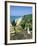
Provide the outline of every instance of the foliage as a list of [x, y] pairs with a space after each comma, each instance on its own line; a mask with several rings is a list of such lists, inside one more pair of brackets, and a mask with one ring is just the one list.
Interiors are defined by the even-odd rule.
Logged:
[[[14, 30], [11, 30], [16, 32], [14, 34], [10, 34], [10, 38], [14, 40], [17, 39], [25, 39], [32, 38], [32, 32], [31, 33], [31, 35], [28, 34], [27, 31], [26, 31], [28, 27], [29, 27], [29, 31], [31, 31], [32, 31], [32, 19], [32, 14], [28, 14], [30, 15], [25, 15], [23, 16], [21, 21], [19, 25], [17, 26], [16, 27], [17, 22], [16, 24], [14, 19], [13, 21], [12, 19], [11, 23]], [[22, 27], [22, 28], [21, 29], [21, 27]], [[26, 30], [25, 29], [26, 27]], [[13, 35], [13, 36], [12, 37], [12, 35]]]
[[23, 29], [26, 27], [27, 29], [29, 27], [30, 30], [32, 30], [32, 14], [28, 14], [30, 15], [24, 15], [24, 18], [23, 16], [22, 20], [20, 24]]
[[16, 26], [15, 20], [14, 20], [10, 23], [12, 23], [12, 26]]

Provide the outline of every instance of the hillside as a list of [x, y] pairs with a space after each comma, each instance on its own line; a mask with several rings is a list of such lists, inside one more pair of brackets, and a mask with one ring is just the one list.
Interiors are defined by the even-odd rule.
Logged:
[[[17, 17], [18, 16], [13, 17], [15, 16], [11, 17], [10, 18], [11, 22], [10, 31], [10, 40], [14, 40], [27, 39], [31, 39], [32, 38], [32, 14], [27, 14], [29, 15], [25, 15], [19, 18], [19, 16]], [[15, 19], [16, 21], [17, 22], [14, 21]], [[27, 32], [29, 31], [30, 33]], [[12, 23], [12, 21], [13, 21], [13, 22]], [[29, 29], [30, 30], [28, 30], [28, 29]], [[31, 32], [30, 32], [30, 31], [31, 31]]]

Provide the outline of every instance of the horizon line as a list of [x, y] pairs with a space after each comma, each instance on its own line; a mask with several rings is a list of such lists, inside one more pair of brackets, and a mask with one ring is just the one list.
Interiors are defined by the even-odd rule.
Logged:
[[[29, 15], [30, 14], [25, 14], [25, 15]], [[11, 14], [10, 16], [12, 16]], [[23, 15], [23, 16], [24, 16], [24, 15]]]

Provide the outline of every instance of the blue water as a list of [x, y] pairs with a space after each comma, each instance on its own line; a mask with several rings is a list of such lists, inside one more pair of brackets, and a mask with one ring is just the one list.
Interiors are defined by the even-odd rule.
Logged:
[[10, 16], [10, 21], [12, 21], [17, 19], [21, 17], [22, 16]]

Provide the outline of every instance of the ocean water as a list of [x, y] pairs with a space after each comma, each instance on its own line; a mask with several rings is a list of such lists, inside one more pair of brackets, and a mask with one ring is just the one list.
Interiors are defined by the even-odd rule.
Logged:
[[10, 21], [16, 20], [17, 19], [23, 16], [10, 16]]

